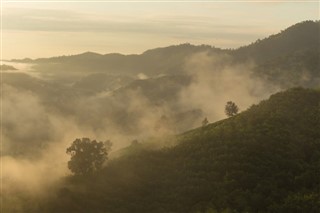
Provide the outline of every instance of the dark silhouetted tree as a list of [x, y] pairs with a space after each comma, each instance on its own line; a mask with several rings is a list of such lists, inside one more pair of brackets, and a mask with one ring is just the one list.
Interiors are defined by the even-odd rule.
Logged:
[[207, 125], [209, 122], [207, 118], [206, 118], [202, 121], [202, 125], [203, 127]]
[[237, 105], [233, 102], [232, 101], [228, 101], [225, 107], [225, 112], [228, 117], [231, 117], [237, 114], [238, 114], [239, 109]]
[[137, 139], [133, 139], [135, 140], [131, 141], [131, 146], [135, 146], [139, 145], [139, 141]]
[[112, 145], [110, 141], [102, 142], [97, 142], [96, 140], [92, 140], [92, 141], [88, 138], [83, 138], [81, 139], [77, 139], [71, 144], [72, 145], [65, 150], [67, 154], [71, 155], [71, 159], [68, 163], [68, 168], [76, 175], [86, 175], [91, 174], [96, 171], [101, 169], [103, 164], [107, 159], [108, 151], [110, 151]]

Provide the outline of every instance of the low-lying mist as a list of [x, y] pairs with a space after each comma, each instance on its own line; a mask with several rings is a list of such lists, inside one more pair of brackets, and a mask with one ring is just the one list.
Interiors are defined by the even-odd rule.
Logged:
[[[61, 85], [57, 82], [53, 83], [40, 78], [27, 78], [19, 76], [19, 80], [7, 80], [5, 75], [3, 82], [3, 118], [2, 154], [1, 159], [3, 167], [2, 180], [5, 186], [2, 192], [2, 196], [11, 197], [22, 192], [31, 195], [43, 195], [62, 177], [70, 175], [67, 166], [68, 157], [65, 152], [67, 147], [77, 138], [87, 137], [103, 141], [110, 140], [113, 144], [112, 151], [114, 152], [129, 145], [133, 140], [146, 141], [150, 138], [178, 134], [184, 131], [200, 126], [202, 120], [206, 117], [212, 122], [225, 118], [224, 108], [227, 101], [234, 101], [242, 111], [279, 89], [269, 85], [263, 81], [252, 77], [252, 69], [255, 65], [251, 62], [233, 63], [231, 57], [227, 55], [211, 54], [204, 52], [193, 55], [185, 63], [185, 74], [177, 75], [147, 78], [145, 74], [141, 73], [138, 79], [127, 82], [119, 88], [104, 93], [100, 91], [87, 93], [77, 87], [73, 87], [77, 80], [69, 86]], [[17, 202], [16, 199], [7, 199], [8, 206]]]
[[202, 53], [196, 54], [187, 61], [185, 68], [188, 74], [193, 77], [193, 82], [181, 92], [179, 101], [182, 107], [199, 108], [205, 112], [205, 116], [212, 122], [222, 119], [226, 117], [224, 110], [225, 105], [227, 101], [232, 101], [237, 104], [241, 111], [246, 109], [253, 104], [257, 103], [261, 100], [266, 98], [271, 94], [279, 90], [277, 86], [268, 83], [259, 78], [253, 76], [252, 70], [255, 66], [253, 61], [247, 61], [240, 63], [233, 63], [231, 56], [224, 54], [209, 54], [207, 51]]

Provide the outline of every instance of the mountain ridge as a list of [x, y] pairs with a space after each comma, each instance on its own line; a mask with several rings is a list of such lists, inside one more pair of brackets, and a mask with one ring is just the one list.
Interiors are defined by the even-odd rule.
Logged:
[[[236, 48], [217, 48], [211, 45], [203, 44], [199, 45], [195, 45], [188, 43], [184, 43], [175, 45], [171, 45], [163, 47], [158, 47], [146, 50], [140, 54], [133, 54], [111, 53], [104, 53], [104, 54], [88, 51], [81, 53], [73, 55], [65, 56], [66, 55], [60, 56], [56, 56], [45, 58], [28, 59], [27, 62], [32, 62], [48, 60], [52, 59], [73, 57], [82, 56], [87, 56], [91, 57], [94, 56], [98, 57], [105, 56], [117, 56], [121, 57], [132, 56], [138, 56], [147, 55], [151, 54], [155, 52], [164, 52], [164, 54], [172, 49], [199, 49], [202, 51], [218, 51], [233, 52], [231, 51], [239, 52], [243, 52], [244, 49], [249, 49], [246, 51], [250, 51], [253, 46], [258, 45], [264, 47], [269, 45], [265, 44], [271, 41], [269, 40], [276, 40], [280, 38], [280, 37], [291, 36], [291, 33], [298, 33], [297, 37], [305, 37], [306, 43], [310, 43], [310, 46], [314, 47], [314, 45], [310, 42], [315, 40], [314, 38], [320, 42], [317, 35], [319, 34], [320, 26], [320, 21], [306, 20], [308, 21], [303, 21], [288, 27], [286, 29], [282, 30], [278, 33], [272, 34], [264, 38], [255, 41], [250, 44], [246, 45]], [[12, 59], [12, 61], [17, 62], [25, 59]], [[314, 33], [306, 33], [311, 29]]]
[[[204, 55], [213, 61], [220, 56], [229, 58], [223, 62], [223, 66], [242, 64], [249, 62], [254, 64], [253, 70], [253, 75], [264, 80], [266, 79], [272, 83], [284, 89], [297, 86], [311, 87], [320, 83], [320, 74], [318, 70], [320, 69], [320, 21], [304, 21], [291, 26], [280, 32], [237, 49], [222, 49], [207, 45], [193, 45], [188, 43], [157, 48], [148, 50], [140, 54], [123, 55], [118, 53], [102, 54], [87, 52], [76, 55], [31, 60], [25, 59], [21, 61], [34, 63], [33, 69], [39, 73], [44, 75], [48, 73], [53, 78], [59, 78], [64, 75], [70, 75], [70, 81], [74, 78], [80, 78], [93, 73], [105, 73], [111, 75], [126, 75], [132, 78], [137, 78], [140, 74], [150, 77], [154, 77], [166, 75], [178, 75], [189, 74], [187, 66], [189, 61], [200, 54]], [[289, 83], [285, 79], [290, 79]], [[299, 79], [305, 79], [303, 82]], [[289, 65], [294, 64], [294, 67]]]

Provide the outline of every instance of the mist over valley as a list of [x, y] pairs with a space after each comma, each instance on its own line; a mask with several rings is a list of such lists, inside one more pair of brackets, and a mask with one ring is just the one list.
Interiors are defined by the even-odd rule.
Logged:
[[[320, 21], [303, 21], [237, 49], [223, 49], [208, 45], [195, 45], [187, 43], [147, 50], [141, 54], [124, 55], [117, 53], [100, 54], [92, 52], [47, 58], [6, 60], [1, 62], [2, 118], [2, 136], [1, 155], [2, 167], [1, 182], [2, 212], [111, 212], [317, 212], [320, 207], [319, 179], [320, 161], [320, 104]], [[76, 156], [77, 151], [65, 151], [75, 140], [84, 138], [97, 140], [95, 148], [108, 141], [112, 146], [106, 148], [106, 159], [88, 173], [74, 169], [70, 163], [70, 157]], [[226, 103], [232, 101], [240, 109], [231, 117], [226, 116]]]

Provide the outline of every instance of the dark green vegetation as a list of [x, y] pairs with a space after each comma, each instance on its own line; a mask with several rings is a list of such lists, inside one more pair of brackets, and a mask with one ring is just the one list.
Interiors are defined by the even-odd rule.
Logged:
[[225, 107], [225, 112], [228, 117], [231, 117], [237, 114], [239, 110], [238, 106], [233, 102], [232, 101], [228, 101]]
[[95, 140], [91, 140], [88, 138], [83, 138], [81, 139], [76, 139], [66, 151], [67, 154], [71, 155], [71, 159], [68, 163], [68, 168], [76, 175], [80, 175], [84, 176], [93, 174], [94, 172], [99, 171], [102, 167], [103, 163], [107, 160], [108, 152], [111, 148], [111, 141], [102, 142], [98, 142]]
[[[320, 207], [320, 182], [319, 178], [320, 166], [320, 92], [314, 90], [297, 88], [273, 95], [268, 99], [233, 117], [190, 131], [179, 136], [179, 144], [171, 148], [150, 151], [143, 149], [133, 152], [112, 161], [99, 173], [92, 177], [82, 178], [73, 177], [67, 179], [56, 195], [42, 207], [42, 211], [59, 212], [205, 212], [318, 212]], [[132, 144], [132, 149], [140, 144]]]

